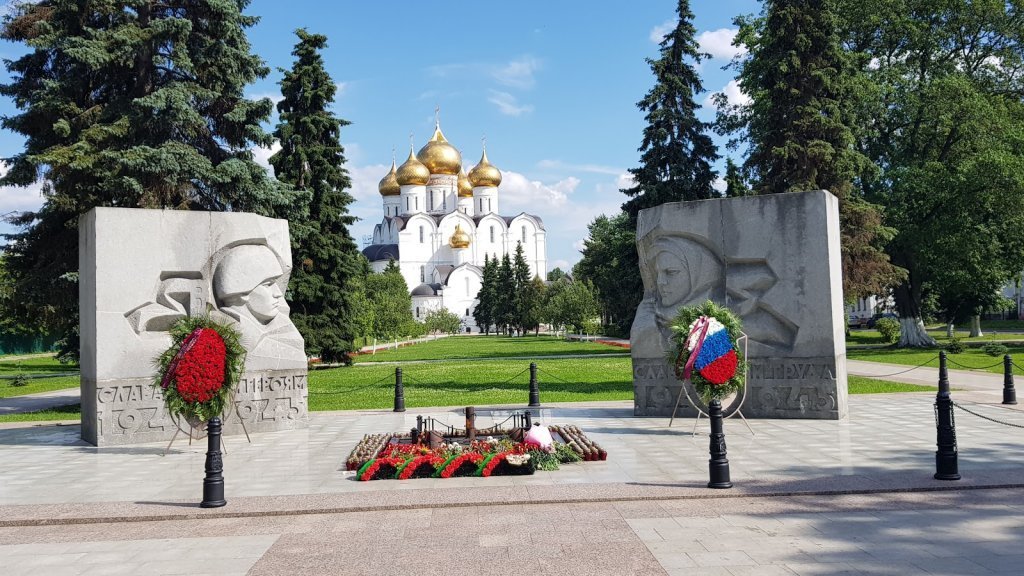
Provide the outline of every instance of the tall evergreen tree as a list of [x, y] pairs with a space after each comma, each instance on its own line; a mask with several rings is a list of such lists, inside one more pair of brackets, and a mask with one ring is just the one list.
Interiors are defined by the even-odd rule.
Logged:
[[506, 335], [511, 327], [515, 326], [516, 320], [515, 297], [515, 279], [510, 256], [505, 252], [497, 269], [495, 286], [494, 309], [494, 322]]
[[716, 176], [710, 165], [718, 158], [715, 146], [707, 133], [711, 125], [697, 119], [696, 110], [700, 107], [694, 98], [704, 90], [695, 67], [707, 56], [699, 51], [689, 0], [679, 0], [677, 7], [678, 21], [676, 27], [666, 35], [660, 44], [660, 59], [647, 59], [656, 79], [655, 85], [636, 106], [646, 113], [647, 126], [643, 132], [640, 167], [629, 169], [635, 185], [621, 191], [631, 198], [623, 206], [631, 225], [635, 225], [637, 214], [642, 209], [673, 201], [706, 199], [718, 196], [712, 187]]
[[473, 312], [474, 319], [479, 327], [485, 334], [489, 334], [490, 329], [495, 320], [494, 311], [495, 287], [497, 268], [497, 258], [491, 259], [486, 253], [482, 274], [482, 280], [481, 287], [478, 293], [476, 305]]
[[726, 183], [725, 197], [740, 197], [749, 195], [750, 191], [740, 167], [729, 156], [726, 163], [726, 173], [724, 178]]
[[835, 0], [765, 0], [761, 19], [740, 18], [737, 40], [750, 50], [739, 71], [739, 86], [752, 98], [749, 105], [730, 106], [722, 94], [715, 96], [720, 110], [719, 124], [722, 129], [736, 131], [750, 146], [744, 169], [753, 179], [755, 194], [769, 194], [820, 189], [827, 189], [839, 199], [840, 207], [844, 293], [847, 299], [883, 293], [903, 275], [890, 261], [881, 246], [891, 235], [891, 230], [883, 227], [879, 208], [868, 203], [853, 187], [854, 180], [870, 173], [872, 167], [868, 159], [855, 148], [855, 131], [865, 92], [863, 79], [856, 71], [852, 58], [841, 46]]
[[293, 52], [296, 59], [292, 69], [285, 71], [281, 84], [283, 99], [276, 105], [281, 119], [273, 135], [281, 143], [281, 150], [269, 158], [277, 179], [290, 185], [295, 189], [309, 192], [308, 219], [291, 222], [293, 260], [297, 263], [290, 278], [289, 293], [293, 321], [305, 339], [307, 353], [319, 355], [326, 362], [347, 361], [355, 333], [355, 295], [362, 256], [347, 228], [357, 220], [347, 212], [353, 198], [347, 191], [351, 186], [345, 165], [344, 150], [339, 141], [341, 128], [349, 123], [328, 111], [336, 95], [336, 85], [325, 69], [321, 52], [327, 45], [327, 37], [301, 29], [296, 31], [299, 40]]
[[50, 328], [52, 332], [72, 335], [77, 329], [77, 218], [95, 206], [251, 211], [272, 216], [290, 201], [252, 158], [251, 146], [271, 144], [260, 123], [270, 118], [271, 100], [250, 101], [243, 96], [245, 86], [269, 72], [259, 57], [252, 53], [244, 31], [258, 20], [242, 14], [249, 1], [108, 1], [45, 0], [18, 4], [3, 20], [2, 38], [28, 45], [30, 52], [6, 64], [12, 81], [0, 87], [0, 94], [12, 98], [20, 113], [2, 118], [3, 127], [25, 137], [25, 150], [6, 160], [10, 167], [0, 184], [26, 186], [43, 179], [45, 201], [40, 211], [24, 213], [12, 220], [20, 231], [8, 236], [7, 261], [16, 292], [14, 313]]
[[531, 280], [530, 268], [525, 258], [522, 243], [517, 243], [512, 264], [513, 282], [514, 286], [513, 293], [513, 304], [515, 320], [513, 324], [521, 334], [525, 331], [529, 322], [530, 311], [535, 304], [535, 297]]

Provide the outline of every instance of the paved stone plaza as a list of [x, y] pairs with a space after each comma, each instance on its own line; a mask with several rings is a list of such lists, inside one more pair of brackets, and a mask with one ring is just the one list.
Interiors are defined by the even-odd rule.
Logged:
[[[957, 411], [961, 482], [933, 481], [935, 432], [931, 393], [850, 397], [850, 416], [842, 420], [750, 420], [728, 419], [726, 429], [734, 490], [707, 490], [707, 421], [681, 420], [669, 430], [666, 419], [633, 418], [631, 402], [549, 406], [540, 412], [544, 423], [575, 422], [610, 453], [608, 461], [563, 465], [562, 470], [521, 477], [358, 482], [342, 468], [349, 451], [364, 433], [409, 429], [419, 413], [458, 423], [463, 416], [457, 409], [312, 413], [309, 428], [226, 439], [226, 508], [199, 510], [205, 446], [179, 438], [165, 456], [166, 443], [95, 449], [78, 439], [78, 426], [11, 427], [0, 430], [0, 557], [5, 574], [506, 574], [513, 570], [542, 574], [1020, 574], [1024, 553], [1018, 546], [1024, 536], [1024, 439], [1020, 430]], [[963, 392], [956, 399], [967, 408], [997, 420], [1024, 425], [1024, 411], [999, 405], [992, 392]], [[478, 425], [505, 416], [479, 411]]]

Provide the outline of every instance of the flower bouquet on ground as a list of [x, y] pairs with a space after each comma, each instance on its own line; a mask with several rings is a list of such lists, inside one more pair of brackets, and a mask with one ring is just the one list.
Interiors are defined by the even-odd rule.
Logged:
[[681, 381], [689, 380], [704, 403], [709, 404], [714, 400], [721, 401], [734, 394], [739, 394], [743, 392], [746, 361], [738, 342], [742, 334], [740, 319], [729, 310], [709, 300], [698, 306], [684, 307], [680, 309], [671, 327], [675, 344], [675, 349], [669, 361], [673, 364], [676, 377]]
[[186, 317], [175, 323], [169, 331], [173, 344], [156, 360], [157, 370], [154, 386], [161, 388], [166, 408], [173, 418], [184, 418], [192, 428], [202, 428], [211, 418], [221, 416], [229, 406], [231, 395], [239, 380], [244, 366], [245, 351], [240, 342], [240, 336], [235, 328], [215, 322], [207, 317]]

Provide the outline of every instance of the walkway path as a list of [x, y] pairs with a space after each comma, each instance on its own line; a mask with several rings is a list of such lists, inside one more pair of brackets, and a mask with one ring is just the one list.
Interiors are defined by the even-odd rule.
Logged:
[[[179, 440], [165, 457], [163, 443], [96, 449], [79, 441], [77, 426], [0, 429], [0, 562], [6, 574], [293, 574], [507, 574], [522, 568], [537, 574], [955, 574], [1019, 574], [1024, 521], [1024, 437], [1018, 430], [964, 414], [957, 417], [961, 482], [933, 480], [935, 439], [932, 393], [851, 396], [849, 417], [843, 420], [750, 420], [754, 435], [739, 420], [725, 422], [733, 490], [707, 490], [708, 422], [684, 421], [669, 429], [664, 418], [634, 418], [630, 402], [549, 405], [535, 416], [544, 423], [575, 423], [610, 453], [607, 461], [564, 465], [562, 470], [521, 477], [359, 482], [343, 470], [343, 461], [362, 434], [409, 429], [419, 413], [457, 424], [463, 416], [458, 408], [414, 409], [404, 413], [373, 411], [312, 413], [308, 429], [226, 439], [225, 474], [227, 507], [199, 509], [205, 445]], [[1023, 425], [1024, 413], [988, 404], [973, 404], [972, 410]], [[507, 410], [477, 410], [480, 427], [505, 417]]]

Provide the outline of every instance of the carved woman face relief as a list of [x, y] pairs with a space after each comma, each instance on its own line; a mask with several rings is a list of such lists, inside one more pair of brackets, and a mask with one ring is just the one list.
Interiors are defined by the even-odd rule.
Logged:
[[662, 250], [655, 259], [655, 269], [657, 276], [657, 285], [658, 297], [662, 307], [673, 306], [681, 302], [689, 295], [691, 288], [690, 270], [683, 256]]

